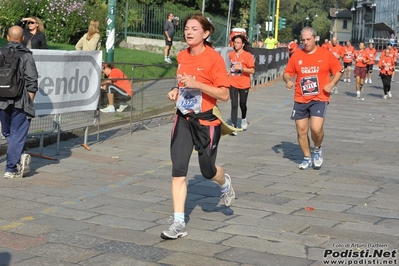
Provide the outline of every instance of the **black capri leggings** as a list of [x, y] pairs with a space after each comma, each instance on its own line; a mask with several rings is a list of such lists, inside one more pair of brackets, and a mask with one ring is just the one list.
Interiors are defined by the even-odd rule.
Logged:
[[[189, 123], [185, 118], [176, 115], [175, 119], [175, 123], [172, 130], [171, 143], [171, 148], [170, 150], [172, 162], [172, 177], [178, 177], [185, 176], [187, 175], [189, 163], [194, 146], [193, 138], [193, 134], [191, 131]], [[221, 135], [221, 125], [217, 126], [203, 126], [210, 138], [210, 143], [201, 154], [198, 153], [199, 166], [203, 177], [207, 179], [212, 179], [216, 174], [217, 170], [215, 165], [218, 145]]]
[[239, 106], [240, 104], [241, 114], [241, 118], [244, 119], [246, 118], [247, 110], [247, 101], [249, 92], [249, 88], [245, 89], [239, 89], [232, 86], [231, 86], [229, 92], [230, 90], [231, 108], [231, 120], [235, 127], [237, 127], [238, 106], [238, 96], [240, 97]]

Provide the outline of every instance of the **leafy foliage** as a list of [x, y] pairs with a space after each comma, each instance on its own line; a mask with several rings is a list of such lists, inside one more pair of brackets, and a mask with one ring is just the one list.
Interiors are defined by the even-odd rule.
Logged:
[[[87, 31], [87, 27], [91, 19], [97, 19], [100, 21], [105, 21], [105, 5], [100, 2], [91, 1], [91, 4], [83, 0], [12, 0], [14, 1], [1, 0], [0, 5], [0, 13], [4, 14], [0, 20], [0, 26], [3, 31], [3, 37], [5, 32], [5, 31], [17, 21], [24, 17], [28, 17], [35, 16], [40, 18], [44, 22], [46, 38], [50, 41], [60, 43], [70, 43], [73, 38], [77, 33], [81, 35]], [[101, 17], [99, 19], [95, 17]]]
[[[331, 8], [346, 8], [350, 9], [354, 1], [352, 0], [280, 0], [280, 17], [283, 17], [287, 19], [287, 25], [286, 29], [279, 30], [279, 40], [287, 42], [295, 38], [299, 38], [301, 29], [306, 25], [314, 27], [317, 31], [322, 40], [329, 37], [329, 29], [330, 25], [329, 10]], [[272, 3], [272, 0], [265, 0], [261, 1], [258, 1], [256, 18], [257, 16], [257, 22], [264, 26], [269, 14], [269, 3]], [[262, 38], [267, 37], [264, 29], [262, 32]], [[306, 21], [306, 17], [310, 17], [308, 21]]]

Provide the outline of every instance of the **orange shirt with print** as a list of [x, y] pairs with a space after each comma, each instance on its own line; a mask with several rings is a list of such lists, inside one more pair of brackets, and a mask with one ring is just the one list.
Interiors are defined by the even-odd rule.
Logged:
[[126, 92], [129, 96], [133, 96], [133, 92], [131, 84], [129, 78], [128, 80], [126, 76], [120, 69], [116, 68], [112, 68], [110, 74], [107, 78], [112, 80], [112, 83], [116, 86], [120, 88]]
[[392, 57], [383, 55], [381, 55], [378, 64], [379, 69], [380, 67], [380, 73], [384, 75], [392, 75], [394, 67], [395, 67], [395, 62]]
[[354, 54], [354, 59], [356, 63], [355, 64], [356, 67], [367, 67], [367, 61], [370, 60], [369, 54], [365, 49], [363, 50], [356, 50]]
[[342, 57], [342, 46], [338, 44], [334, 45], [330, 44], [328, 46], [329, 51], [331, 51], [334, 55], [338, 59]]
[[299, 50], [299, 46], [297, 42], [296, 44], [294, 41], [292, 41], [288, 44], [288, 48], [289, 54], [291, 54], [297, 50], [298, 48]]
[[369, 54], [369, 58], [370, 58], [368, 62], [367, 61], [367, 65], [371, 65], [375, 64], [375, 60], [377, 53], [376, 49], [375, 48], [371, 49], [370, 48], [366, 48], [365, 51]]
[[[212, 48], [207, 45], [205, 49], [201, 54], [194, 56], [189, 53], [189, 48], [182, 51], [177, 55], [178, 68], [177, 71], [177, 77], [182, 76], [185, 74], [190, 75], [198, 81], [207, 85], [215, 87], [222, 87], [229, 88], [230, 84], [227, 76], [225, 62], [221, 55]], [[217, 99], [212, 97], [205, 93], [201, 92], [202, 99], [201, 106], [201, 112], [205, 112], [211, 109], [216, 105]], [[202, 125], [216, 126], [222, 123], [218, 120], [211, 121], [199, 120]], [[184, 87], [181, 81], [178, 85], [181, 89]]]
[[341, 54], [343, 58], [343, 62], [345, 63], [349, 63], [353, 61], [353, 55], [355, 50], [353, 46], [343, 46], [341, 52]]
[[389, 56], [392, 57], [395, 62], [396, 62], [397, 58], [398, 52], [395, 48], [391, 48], [390, 51], [390, 52]]
[[330, 51], [320, 47], [312, 54], [307, 54], [302, 49], [295, 52], [288, 62], [284, 72], [288, 74], [292, 77], [296, 76], [294, 99], [295, 102], [303, 103], [307, 103], [313, 100], [324, 102], [329, 102], [330, 97], [330, 93], [324, 91], [325, 86], [330, 82], [330, 72], [334, 75], [344, 70], [340, 62]]
[[246, 72], [239, 70], [233, 69], [233, 65], [238, 64], [242, 66], [244, 68], [253, 68], [255, 67], [255, 63], [252, 54], [246, 51], [242, 50], [242, 51], [239, 55], [234, 51], [230, 52], [228, 55], [229, 58], [231, 63], [231, 69], [229, 78], [230, 82], [230, 85], [238, 89], [246, 89], [250, 88], [251, 84], [251, 81], [250, 74]]

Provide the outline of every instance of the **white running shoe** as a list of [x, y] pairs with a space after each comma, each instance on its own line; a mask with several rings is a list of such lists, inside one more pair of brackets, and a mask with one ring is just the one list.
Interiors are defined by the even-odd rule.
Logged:
[[298, 165], [299, 169], [306, 170], [311, 167], [312, 167], [312, 158], [310, 157], [304, 157], [304, 159], [301, 164]]
[[101, 112], [106, 113], [110, 113], [115, 112], [115, 107], [112, 105], [108, 105], [106, 108], [100, 109]]
[[392, 96], [391, 92], [389, 90], [388, 92], [388, 97], [391, 98]]
[[384, 95], [383, 98], [385, 100], [389, 97], [386, 95]]
[[347, 80], [347, 83], [350, 83], [351, 82], [349, 77]]
[[248, 125], [247, 120], [246, 119], [242, 119], [241, 124], [242, 129], [245, 130], [247, 129]]
[[21, 173], [15, 172], [5, 172], [4, 177], [6, 179], [10, 179], [22, 177]]
[[229, 207], [234, 203], [235, 199], [235, 192], [232, 185], [231, 177], [227, 174], [225, 172], [225, 179], [228, 179], [230, 184], [228, 190], [224, 192], [222, 190], [222, 193], [221, 198], [222, 198], [225, 205], [225, 206]]
[[347, 79], [345, 77], [344, 80], [345, 84], [347, 81]]
[[171, 224], [168, 228], [167, 230], [166, 230], [161, 233], [161, 238], [166, 239], [178, 239], [176, 238], [187, 236], [187, 232], [185, 228], [185, 224], [183, 221], [183, 223], [172, 217], [168, 220], [169, 225], [170, 224]]
[[319, 149], [315, 149], [314, 152], [313, 159], [313, 163], [315, 168], [319, 168], [321, 167], [323, 163], [322, 148], [320, 147]]
[[128, 106], [128, 104], [124, 103], [125, 104], [120, 104], [119, 108], [115, 111], [119, 112], [123, 112]]
[[372, 84], [372, 81], [369, 77], [368, 83], [371, 84]]

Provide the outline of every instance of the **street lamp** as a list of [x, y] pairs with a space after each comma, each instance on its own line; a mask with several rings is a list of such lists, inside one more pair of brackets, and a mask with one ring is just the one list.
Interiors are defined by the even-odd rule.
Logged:
[[375, 17], [375, 12], [376, 4], [374, 0], [372, 5], [371, 3], [372, 15], [372, 22], [371, 37], [372, 41], [374, 38], [374, 27], [375, 19], [374, 15]]
[[308, 26], [309, 16], [308, 14], [306, 18], [305, 17], [306, 21], [305, 27], [306, 26]]
[[354, 21], [354, 13], [356, 10], [354, 6], [354, 2], [352, 5], [351, 11], [352, 15], [351, 21], [352, 23], [352, 27], [351, 40], [352, 46], [354, 42], [354, 24], [355, 26]]

